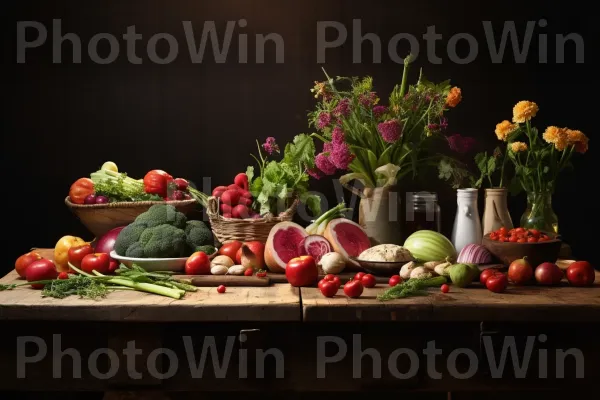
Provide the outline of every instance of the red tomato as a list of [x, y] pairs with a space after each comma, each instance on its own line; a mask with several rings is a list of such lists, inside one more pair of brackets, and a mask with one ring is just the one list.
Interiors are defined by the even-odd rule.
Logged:
[[102, 274], [106, 274], [109, 272], [110, 264], [110, 258], [108, 254], [104, 253], [94, 253], [92, 254], [88, 254], [84, 256], [81, 262], [81, 270], [88, 273], [92, 274], [94, 270]]
[[264, 270], [259, 270], [256, 274], [256, 276], [260, 278], [265, 277], [267, 276], [267, 272]]
[[[54, 264], [51, 260], [45, 259], [42, 259], [35, 261], [28, 266], [26, 270], [26, 278], [28, 282], [40, 281], [45, 280], [52, 280], [57, 278], [58, 273]], [[44, 286], [44, 284], [31, 284], [32, 288], [37, 289], [42, 289]]]
[[549, 237], [545, 236], [543, 236], [539, 238], [538, 241], [538, 242], [542, 242], [549, 241]]
[[336, 294], [339, 288], [333, 281], [321, 281], [324, 283], [320, 284], [319, 288], [322, 294], [326, 297], [334, 297]]
[[219, 285], [217, 288], [217, 292], [222, 294], [226, 292], [226, 287], [223, 285]]
[[244, 276], [252, 276], [254, 271], [252, 268], [247, 268], [244, 272]]
[[528, 241], [523, 237], [520, 238], [516, 241], [519, 243], [525, 243]]
[[397, 285], [402, 282], [402, 278], [398, 275], [392, 275], [394, 276], [390, 277], [389, 282], [388, 281], [390, 287], [393, 287]]
[[15, 263], [15, 269], [20, 277], [25, 278], [26, 274], [26, 270], [29, 265], [38, 260], [42, 259], [41, 255], [36, 252], [30, 252], [20, 256]]
[[515, 229], [515, 232], [520, 233], [524, 233], [525, 231], [525, 229], [521, 227], [519, 227]]
[[318, 279], [318, 269], [315, 261], [312, 256], [301, 256], [292, 259], [287, 263], [285, 271], [286, 277], [291, 285], [297, 287], [313, 285]]
[[146, 193], [155, 194], [161, 197], [166, 198], [168, 189], [168, 184], [173, 181], [173, 177], [164, 171], [162, 170], [152, 170], [147, 173], [143, 178], [144, 188]]
[[508, 231], [505, 227], [501, 227], [499, 230], [499, 234], [503, 236], [507, 235]]
[[585, 261], [578, 261], [578, 262], [571, 263], [567, 269], [566, 274], [567, 279], [571, 285], [576, 286], [589, 286], [593, 284], [595, 280], [595, 270], [589, 262]]
[[363, 291], [364, 290], [363, 285], [360, 280], [355, 279], [350, 281], [345, 284], [343, 290], [346, 295], [347, 296], [351, 298], [359, 298]]
[[78, 268], [81, 268], [82, 261], [84, 257], [90, 254], [94, 254], [94, 250], [90, 244], [79, 245], [81, 246], [70, 247], [68, 251], [68, 262]]
[[359, 280], [363, 279], [361, 278], [367, 274], [363, 272], [360, 272], [356, 273], [356, 274], [353, 279], [356, 280], [361, 281]]
[[114, 272], [119, 268], [120, 264], [120, 263], [116, 261], [111, 259], [110, 261], [109, 268], [109, 273], [113, 273]]
[[440, 289], [442, 293], [448, 293], [450, 290], [450, 288], [448, 284], [443, 284]]
[[234, 260], [235, 261], [237, 265], [241, 265], [243, 263], [241, 262], [242, 256], [242, 249], [241, 246], [237, 251]]
[[511, 263], [508, 269], [508, 279], [516, 285], [523, 285], [532, 281], [534, 273], [533, 269], [529, 263], [526, 259], [517, 259]]
[[490, 268], [491, 269], [486, 269], [481, 272], [480, 277], [480, 283], [484, 285], [485, 285], [488, 278], [496, 274], [500, 273], [498, 270]]
[[371, 288], [375, 287], [376, 283], [376, 281], [375, 277], [371, 274], [366, 274], [361, 278], [361, 282], [365, 288]]
[[61, 280], [65, 280], [69, 278], [68, 273], [63, 271], [58, 274], [58, 279]]
[[532, 234], [530, 235], [532, 235], [537, 238], [540, 236], [540, 231], [536, 229], [532, 229], [528, 231]]
[[333, 274], [328, 274], [322, 279], [326, 281], [331, 281], [335, 283], [338, 287], [338, 289], [341, 285], [341, 282], [338, 276]]
[[79, 204], [84, 204], [85, 198], [89, 195], [94, 193], [94, 186], [93, 181], [89, 178], [80, 178], [71, 185], [69, 192], [69, 198], [72, 203]]
[[225, 255], [229, 257], [233, 260], [236, 260], [237, 265], [241, 264], [241, 252], [240, 255], [240, 261], [238, 264], [237, 261], [238, 261], [236, 256], [239, 249], [240, 250], [241, 248], [243, 243], [240, 241], [234, 240], [232, 241], [226, 242], [219, 250], [219, 254], [221, 255]]
[[489, 277], [486, 282], [486, 288], [491, 291], [496, 293], [500, 293], [505, 291], [508, 284], [508, 280], [505, 274], [496, 274]]
[[494, 232], [492, 232], [489, 237], [490, 239], [495, 241], [496, 240], [498, 239], [498, 234]]
[[194, 253], [186, 260], [185, 267], [185, 273], [188, 275], [210, 275], [210, 261], [206, 253], [200, 251]]
[[516, 243], [518, 240], [519, 239], [515, 236], [511, 236], [509, 239], [509, 243], [510, 242]]
[[529, 243], [537, 243], [538, 241], [538, 239], [534, 236], [532, 236], [527, 239], [528, 244]]

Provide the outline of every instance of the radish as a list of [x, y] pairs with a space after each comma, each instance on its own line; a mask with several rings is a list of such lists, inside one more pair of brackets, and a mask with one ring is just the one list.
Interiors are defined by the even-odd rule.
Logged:
[[249, 217], [249, 213], [248, 209], [245, 205], [239, 204], [232, 208], [231, 214], [233, 218], [247, 218]]
[[240, 197], [239, 200], [239, 204], [244, 205], [248, 207], [250, 207], [252, 203], [252, 199], [245, 197]]
[[240, 193], [241, 197], [252, 198], [252, 194], [248, 191], [246, 190], [240, 189], [238, 190]]
[[239, 191], [242, 189], [237, 185], [233, 184], [229, 184], [231, 185], [227, 186], [227, 190], [230, 190]]
[[246, 191], [248, 191], [249, 186], [248, 182], [248, 178], [246, 174], [244, 173], [240, 173], [236, 175], [234, 179], [234, 183], [239, 187]]
[[228, 213], [230, 214], [232, 211], [232, 209], [231, 205], [225, 204], [221, 204], [220, 207], [220, 209], [223, 214]]
[[212, 190], [212, 196], [215, 197], [220, 198], [224, 191], [225, 192], [227, 189], [227, 187], [223, 186], [219, 186]]
[[229, 205], [234, 206], [238, 204], [240, 197], [240, 193], [236, 190], [226, 190], [221, 196], [221, 203]]

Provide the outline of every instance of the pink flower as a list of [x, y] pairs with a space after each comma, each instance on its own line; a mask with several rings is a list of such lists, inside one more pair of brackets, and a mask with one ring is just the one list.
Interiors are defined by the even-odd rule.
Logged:
[[344, 141], [345, 135], [342, 129], [338, 126], [337, 126], [333, 129], [332, 134], [332, 143], [336, 144], [337, 143], [343, 143]]
[[270, 155], [274, 152], [279, 152], [280, 150], [278, 145], [277, 145], [274, 137], [268, 137], [265, 142], [262, 146], [265, 151]]
[[326, 112], [321, 112], [318, 117], [317, 127], [321, 130], [328, 126], [331, 122], [331, 114]]
[[372, 111], [375, 118], [378, 118], [385, 114], [387, 111], [387, 107], [380, 105], [373, 107]]
[[335, 141], [333, 145], [333, 150], [330, 154], [330, 159], [333, 165], [338, 169], [343, 170], [347, 170], [350, 164], [354, 158], [354, 155], [350, 151], [349, 147], [346, 143], [342, 142], [335, 143]]
[[476, 143], [475, 139], [471, 137], [464, 137], [459, 134], [455, 134], [447, 137], [447, 139], [450, 149], [461, 154], [467, 153], [473, 148]]
[[307, 169], [307, 173], [312, 177], [318, 180], [323, 177], [323, 174], [319, 169], [315, 168], [310, 168], [312, 169]]
[[344, 98], [339, 101], [339, 102], [333, 111], [333, 115], [339, 118], [342, 117], [346, 117], [350, 114], [351, 108], [350, 101], [348, 98]]
[[329, 156], [324, 153], [319, 153], [315, 158], [315, 164], [317, 167], [323, 174], [328, 175], [332, 175], [336, 172], [336, 168], [335, 166], [331, 161]]
[[331, 142], [325, 142], [323, 146], [323, 153], [327, 153], [328, 154], [332, 152], [333, 150], [333, 143]]
[[359, 97], [359, 102], [363, 107], [367, 108], [371, 108], [377, 102], [378, 98], [375, 92], [368, 92], [370, 93], [360, 94]]
[[394, 119], [395, 120], [388, 120], [384, 122], [378, 124], [377, 128], [382, 137], [385, 142], [390, 143], [395, 143], [400, 137], [402, 133], [403, 128], [400, 122]]

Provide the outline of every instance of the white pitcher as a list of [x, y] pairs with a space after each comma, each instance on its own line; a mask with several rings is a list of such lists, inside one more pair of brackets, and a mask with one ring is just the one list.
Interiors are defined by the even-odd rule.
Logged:
[[482, 226], [478, 208], [478, 190], [473, 188], [468, 189], [459, 189], [457, 192], [457, 210], [452, 235], [452, 241], [458, 254], [466, 245], [474, 243], [480, 244], [482, 240]]

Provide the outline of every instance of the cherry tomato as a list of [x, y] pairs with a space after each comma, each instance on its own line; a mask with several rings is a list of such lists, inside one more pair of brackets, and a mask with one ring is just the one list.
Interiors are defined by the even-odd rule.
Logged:
[[207, 255], [203, 252], [199, 251], [194, 253], [186, 260], [185, 267], [185, 271], [186, 275], [209, 275], [210, 273], [211, 263]]
[[366, 275], [364, 272], [358, 272], [354, 277], [353, 279], [356, 280], [361, 281], [362, 277]]
[[538, 238], [540, 235], [540, 231], [536, 229], [531, 229], [530, 232], [534, 237]]
[[244, 276], [252, 276], [254, 272], [252, 268], [247, 268], [244, 272]]
[[525, 229], [521, 227], [519, 227], [515, 229], [515, 232], [520, 233], [524, 233], [525, 231]]
[[500, 293], [505, 291], [505, 290], [508, 285], [508, 280], [505, 274], [500, 273], [489, 277], [486, 282], [486, 288], [491, 291], [496, 293]]
[[501, 227], [499, 230], [500, 235], [504, 236], [507, 235], [508, 231], [505, 227]]
[[58, 279], [60, 280], [64, 280], [69, 278], [68, 275], [68, 273], [63, 271], [58, 274]]
[[363, 285], [360, 280], [355, 279], [350, 281], [345, 284], [343, 290], [346, 295], [351, 298], [359, 298], [362, 293], [364, 289]]
[[543, 242], [551, 240], [546, 236], [543, 236], [539, 238], [538, 241], [539, 242]]
[[500, 236], [498, 240], [501, 242], [505, 242], [506, 240], [504, 236]]
[[534, 236], [532, 236], [527, 239], [528, 244], [529, 243], [534, 243], [538, 242], [538, 239]]
[[522, 237], [518, 239], [517, 242], [520, 243], [526, 243], [527, 241], [528, 240], [524, 237]]
[[259, 270], [256, 274], [256, 276], [260, 278], [265, 277], [267, 276], [267, 272], [264, 270]]
[[372, 288], [376, 285], [376, 281], [375, 277], [371, 274], [366, 274], [361, 278], [361, 282], [365, 288]]
[[495, 241], [496, 239], [497, 241], [498, 237], [497, 233], [493, 232], [492, 232], [489, 237], [490, 237], [490, 239]]
[[442, 293], [448, 293], [450, 290], [450, 288], [448, 284], [443, 284], [440, 289]]
[[513, 242], [514, 243], [518, 241], [518, 238], [516, 236], [512, 236], [509, 238], [509, 242]]
[[226, 287], [223, 285], [219, 285], [217, 288], [217, 292], [222, 294], [226, 292]]
[[[336, 294], [339, 288], [335, 283], [334, 281], [323, 281], [323, 280], [318, 284], [320, 284], [319, 288], [322, 294], [326, 297], [334, 297]], [[320, 283], [323, 282], [322, 284]]]
[[341, 282], [338, 276], [332, 274], [328, 274], [322, 279], [325, 281], [330, 281], [335, 283], [338, 287], [338, 289], [341, 285]]
[[402, 278], [398, 275], [392, 275], [394, 276], [390, 277], [389, 282], [388, 281], [390, 287], [393, 287], [397, 285], [402, 282]]

